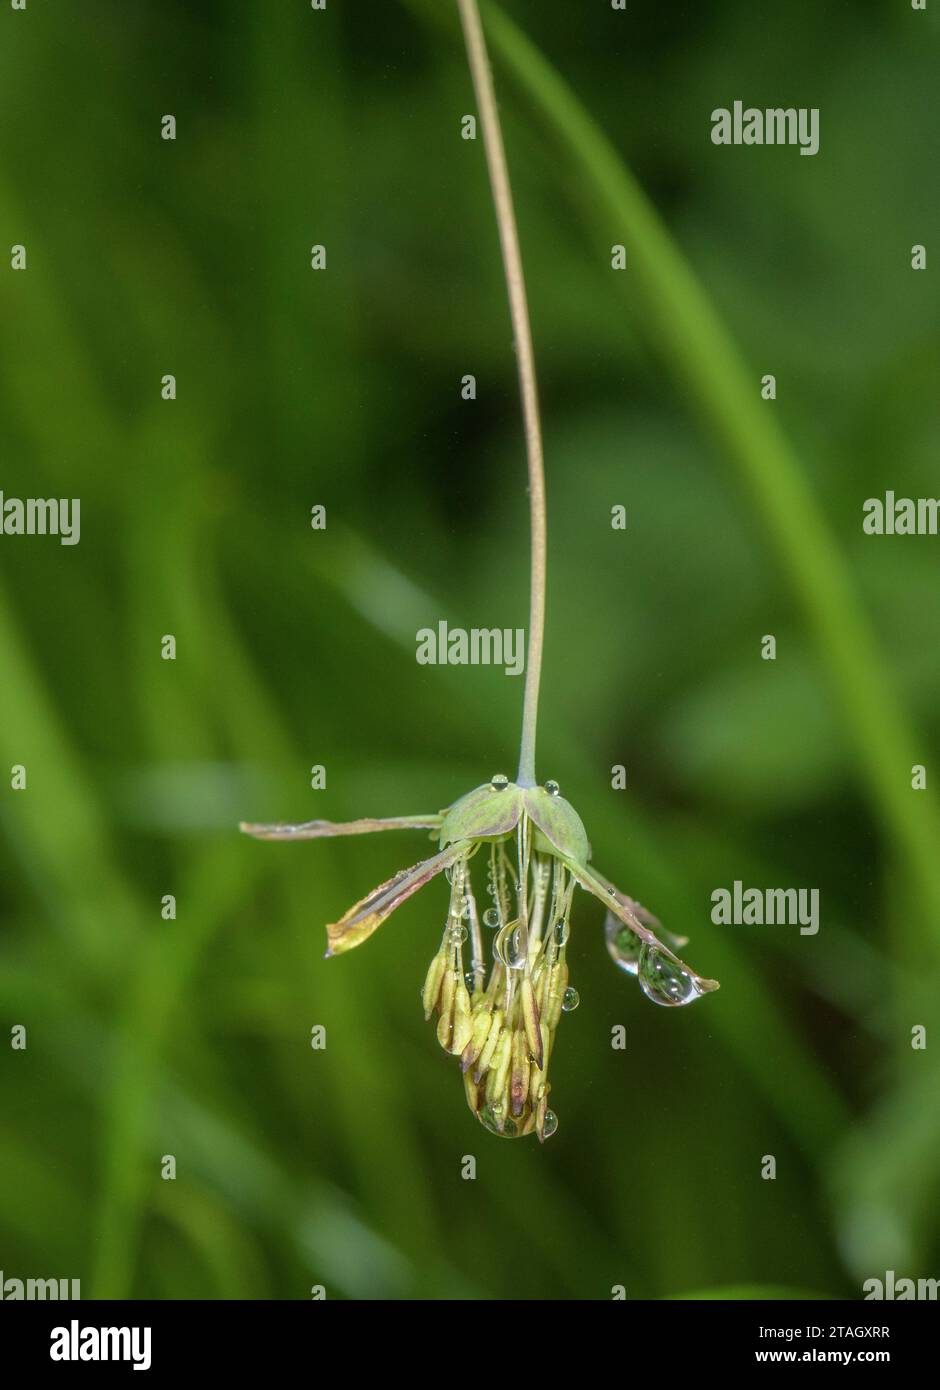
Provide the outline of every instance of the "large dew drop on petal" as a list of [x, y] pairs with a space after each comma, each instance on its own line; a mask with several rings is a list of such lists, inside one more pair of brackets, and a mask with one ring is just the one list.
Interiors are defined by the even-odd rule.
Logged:
[[676, 957], [666, 950], [644, 944], [640, 950], [637, 974], [642, 991], [655, 1003], [666, 1006], [679, 1006], [688, 1004], [718, 987], [717, 982], [703, 979], [695, 975]]

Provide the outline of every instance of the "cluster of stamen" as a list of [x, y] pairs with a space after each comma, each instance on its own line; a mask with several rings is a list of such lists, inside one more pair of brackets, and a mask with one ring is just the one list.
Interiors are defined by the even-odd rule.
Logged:
[[[426, 1019], [438, 1012], [437, 1035], [442, 1048], [460, 1058], [469, 1106], [488, 1130], [507, 1137], [536, 1133], [542, 1142], [557, 1129], [557, 1116], [549, 1107], [548, 1063], [560, 1017], [578, 1005], [577, 992], [569, 986], [566, 953], [574, 880], [561, 860], [533, 845], [533, 825], [524, 814], [513, 834], [490, 842], [487, 889], [493, 904], [480, 917], [471, 882], [469, 863], [480, 844], [450, 869], [450, 904], [440, 948], [431, 963], [422, 993]], [[483, 942], [484, 928], [495, 931], [488, 979]]]

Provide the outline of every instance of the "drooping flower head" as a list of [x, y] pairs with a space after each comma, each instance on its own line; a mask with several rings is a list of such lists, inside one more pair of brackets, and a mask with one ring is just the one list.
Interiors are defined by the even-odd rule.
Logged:
[[[337, 823], [314, 821], [298, 825], [242, 825], [242, 831], [263, 839], [304, 839], [394, 829], [428, 829], [439, 844], [436, 854], [387, 881], [328, 927], [328, 956], [346, 952], [366, 940], [398, 906], [438, 874], [447, 874], [450, 896], [440, 946], [429, 967], [422, 993], [426, 1017], [437, 1014], [437, 1037], [446, 1051], [460, 1058], [469, 1107], [489, 1131], [508, 1137], [536, 1132], [542, 1141], [555, 1131], [558, 1120], [550, 1106], [549, 1064], [561, 1015], [577, 1006], [578, 992], [569, 984], [567, 959], [572, 896], [578, 884], [605, 903], [607, 948], [618, 966], [637, 977], [645, 995], [663, 1006], [684, 1005], [719, 986], [688, 968], [675, 953], [685, 940], [667, 938], [656, 919], [590, 867], [590, 848], [581, 819], [553, 782], [536, 785], [535, 742], [544, 627], [547, 552], [544, 468], [533, 351], [520, 250], [498, 112], [477, 0], [457, 0], [480, 117], [507, 287], [519, 376], [529, 483], [531, 546], [530, 616], [519, 767], [515, 783], [500, 773], [436, 815]], [[486, 863], [486, 905], [481, 914], [471, 878]], [[489, 963], [483, 942], [492, 939]]]
[[[646, 996], [661, 1005], [680, 1006], [718, 988], [717, 982], [697, 975], [674, 953], [685, 941], [667, 936], [656, 919], [590, 867], [590, 846], [581, 819], [554, 782], [526, 788], [498, 774], [439, 814], [344, 823], [317, 821], [294, 825], [242, 825], [241, 830], [260, 839], [295, 840], [395, 829], [429, 829], [440, 847], [434, 855], [388, 880], [327, 927], [329, 957], [361, 945], [412, 894], [442, 872], [450, 883], [449, 903], [439, 947], [429, 966], [422, 994], [426, 1019], [437, 1013], [437, 1038], [444, 1050], [459, 1058], [469, 1107], [487, 1129], [504, 1137], [537, 1133], [542, 1142], [556, 1130], [558, 1121], [550, 1105], [549, 1064], [561, 1015], [576, 1008], [580, 997], [569, 981], [568, 948], [574, 887], [581, 886], [606, 904], [606, 947], [619, 967], [636, 976]], [[485, 875], [485, 896], [481, 910], [472, 881]]]

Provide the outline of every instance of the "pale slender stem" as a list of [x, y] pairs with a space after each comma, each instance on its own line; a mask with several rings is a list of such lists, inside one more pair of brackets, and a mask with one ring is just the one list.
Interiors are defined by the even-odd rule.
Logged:
[[517, 360], [524, 423], [529, 485], [531, 544], [530, 615], [518, 781], [523, 786], [535, 785], [535, 743], [544, 628], [547, 538], [543, 452], [533, 349], [519, 241], [497, 105], [477, 0], [457, 0], [479, 113], [501, 247]]

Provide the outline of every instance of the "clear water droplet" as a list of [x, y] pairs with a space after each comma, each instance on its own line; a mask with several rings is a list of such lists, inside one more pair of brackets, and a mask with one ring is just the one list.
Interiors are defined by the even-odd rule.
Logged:
[[527, 949], [527, 943], [522, 927], [517, 923], [509, 923], [501, 929], [494, 941], [494, 952], [503, 964], [510, 969], [519, 969], [525, 964]]
[[580, 995], [577, 989], [572, 986], [568, 986], [564, 993], [562, 1003], [562, 1008], [564, 1012], [572, 1012], [577, 1008], [580, 1002]]
[[638, 973], [641, 950], [644, 942], [612, 912], [607, 912], [605, 924], [605, 935], [608, 952], [616, 965], [634, 977]]
[[498, 773], [491, 778], [491, 788], [495, 791], [504, 790], [509, 784], [509, 779], [506, 774]]
[[644, 944], [640, 952], [638, 975], [640, 985], [646, 995], [655, 1003], [666, 1006], [678, 1006], [688, 1004], [698, 998], [702, 992], [697, 985], [695, 979], [679, 960], [663, 949]]
[[468, 990], [471, 994], [475, 991], [476, 983], [475, 976], [473, 970], [468, 970], [464, 976], [464, 981]]
[[494, 1134], [512, 1137], [516, 1135], [516, 1124], [510, 1117], [503, 1117], [503, 1106], [496, 1104], [487, 1104], [479, 1112], [479, 1119], [486, 1129]]
[[[612, 912], [608, 912], [605, 921], [605, 936], [608, 951], [617, 966], [634, 976], [638, 973], [640, 951], [644, 943], [623, 921]], [[656, 932], [660, 940], [672, 950], [678, 951], [688, 944], [688, 938], [676, 935], [664, 929], [659, 922], [642, 908], [636, 913], [643, 925]], [[634, 910], [639, 909], [639, 904], [634, 904]]]
[[543, 1138], [549, 1138], [558, 1130], [558, 1118], [555, 1112], [551, 1110], [546, 1110], [544, 1118], [543, 1133]]
[[565, 946], [568, 940], [570, 932], [569, 922], [566, 918], [561, 918], [554, 924], [553, 933], [555, 944], [559, 947]]
[[492, 907], [485, 910], [482, 916], [482, 920], [485, 926], [492, 929], [499, 927], [501, 920], [501, 914], [497, 907]]
[[560, 793], [560, 786], [555, 780], [548, 780], [544, 785], [544, 789], [550, 796], [558, 796]]
[[450, 938], [451, 944], [455, 946], [462, 945], [467, 941], [469, 933], [467, 926], [460, 924], [453, 924], [450, 930]]

